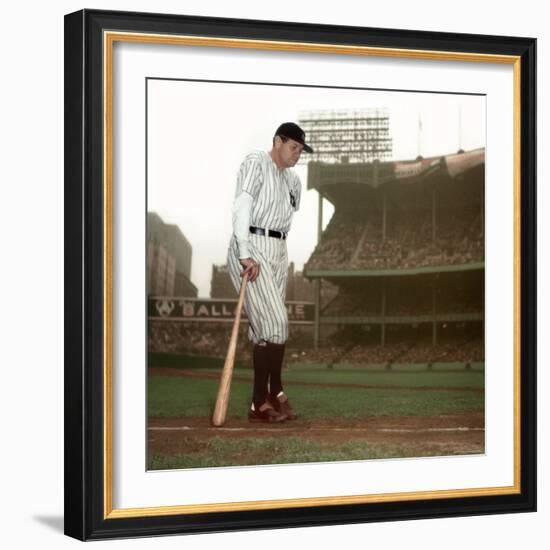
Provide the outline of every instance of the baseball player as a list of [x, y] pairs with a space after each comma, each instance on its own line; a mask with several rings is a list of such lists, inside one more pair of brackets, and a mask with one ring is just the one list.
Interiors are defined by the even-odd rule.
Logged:
[[283, 389], [281, 375], [285, 346], [288, 336], [288, 320], [285, 302], [288, 270], [287, 239], [293, 215], [300, 207], [301, 183], [298, 177], [290, 168], [297, 163], [303, 150], [312, 154], [312, 148], [305, 143], [305, 134], [299, 126], [291, 122], [285, 122], [276, 130], [271, 151], [253, 151], [246, 156], [239, 169], [233, 208], [233, 231], [228, 252], [228, 264], [231, 280], [238, 293], [241, 285], [241, 278], [247, 272], [249, 283], [246, 290], [244, 306], [249, 322], [249, 339], [254, 344], [253, 355], [254, 379], [252, 403], [248, 415], [249, 420], [255, 422], [282, 422], [286, 420], [295, 420], [296, 416]]

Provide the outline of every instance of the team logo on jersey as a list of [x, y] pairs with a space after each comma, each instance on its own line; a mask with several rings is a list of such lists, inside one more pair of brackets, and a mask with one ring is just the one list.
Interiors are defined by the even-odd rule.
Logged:
[[293, 194], [291, 190], [289, 193], [290, 197], [290, 202], [293, 208], [295, 209], [296, 207], [296, 198], [294, 194]]

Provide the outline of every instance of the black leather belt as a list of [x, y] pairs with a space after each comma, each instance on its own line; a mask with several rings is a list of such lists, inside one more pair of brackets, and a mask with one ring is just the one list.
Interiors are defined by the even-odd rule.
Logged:
[[[287, 233], [282, 232], [274, 230], [268, 229], [266, 234], [270, 237], [272, 237], [285, 240], [287, 236]], [[252, 226], [249, 227], [251, 233], [253, 233], [259, 235], [265, 236], [266, 232], [265, 228], [260, 228]]]

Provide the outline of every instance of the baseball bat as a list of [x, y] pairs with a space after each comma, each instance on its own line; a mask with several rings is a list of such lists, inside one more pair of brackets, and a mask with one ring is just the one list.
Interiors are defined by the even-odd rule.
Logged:
[[213, 425], [217, 427], [223, 426], [226, 418], [232, 376], [235, 360], [241, 313], [243, 305], [246, 285], [248, 278], [248, 272], [242, 278], [240, 292], [235, 314], [235, 318], [225, 361], [222, 373], [212, 420]]

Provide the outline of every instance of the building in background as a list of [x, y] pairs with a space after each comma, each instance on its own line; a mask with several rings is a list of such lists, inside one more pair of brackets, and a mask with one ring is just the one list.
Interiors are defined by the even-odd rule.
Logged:
[[176, 262], [174, 258], [163, 244], [152, 241], [147, 242], [147, 294], [161, 296], [173, 296], [175, 288]]
[[180, 272], [176, 272], [175, 280], [175, 284], [174, 295], [178, 296], [189, 297], [198, 297], [198, 289], [184, 273]]
[[211, 285], [210, 298], [216, 298], [231, 299], [235, 298], [236, 294], [235, 290], [231, 281], [227, 265], [217, 265], [213, 264], [212, 269]]
[[192, 246], [176, 224], [166, 224], [159, 215], [150, 211], [147, 216], [147, 295], [168, 296], [179, 296], [196, 297], [198, 293], [197, 288], [191, 281]]

